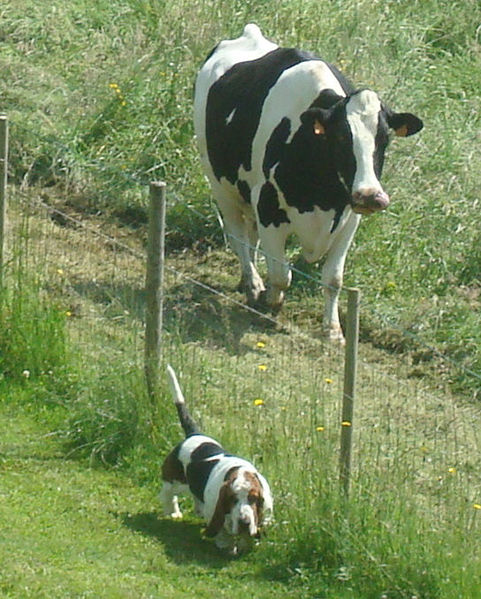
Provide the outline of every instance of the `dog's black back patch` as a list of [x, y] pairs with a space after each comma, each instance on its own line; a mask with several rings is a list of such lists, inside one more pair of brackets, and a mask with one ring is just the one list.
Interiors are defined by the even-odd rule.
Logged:
[[225, 455], [223, 448], [218, 444], [214, 442], [205, 442], [193, 451], [190, 457], [190, 462], [187, 466], [186, 472], [186, 476], [189, 487], [193, 495], [201, 501], [204, 501], [204, 491], [211, 472], [218, 463], [221, 457]]

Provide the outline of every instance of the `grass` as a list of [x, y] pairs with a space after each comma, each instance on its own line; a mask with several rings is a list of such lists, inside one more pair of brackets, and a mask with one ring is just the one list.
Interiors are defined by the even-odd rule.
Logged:
[[[198, 162], [192, 131], [192, 86], [196, 71], [209, 50], [219, 39], [238, 35], [247, 21], [257, 21], [269, 36], [285, 45], [298, 44], [341, 66], [359, 85], [372, 85], [393, 108], [419, 113], [427, 127], [414, 140], [393, 140], [383, 181], [393, 201], [387, 214], [364, 220], [346, 264], [346, 284], [363, 286], [364, 297], [363, 337], [389, 349], [392, 340], [375, 334], [382, 323], [390, 322], [450, 357], [455, 365], [480, 373], [480, 331], [475, 314], [479, 307], [479, 266], [477, 221], [479, 154], [480, 74], [479, 3], [474, 0], [448, 5], [438, 0], [418, 2], [342, 2], [322, 8], [310, 0], [284, 0], [273, 9], [266, 3], [227, 2], [163, 3], [128, 0], [90, 3], [81, 1], [42, 3], [26, 0], [4, 3], [0, 35], [2, 108], [11, 119], [11, 181], [40, 185], [48, 202], [79, 211], [105, 214], [133, 226], [144, 226], [146, 197], [140, 185], [154, 179], [166, 179], [175, 204], [169, 212], [168, 243], [172, 249], [203, 243], [221, 243], [218, 224]], [[477, 398], [480, 380], [461, 368], [452, 375], [458, 392]], [[416, 343], [403, 342], [407, 349], [416, 350]]]
[[[325, 9], [310, 0], [264, 2], [148, 2], [142, 0], [39, 2], [4, 2], [0, 24], [1, 106], [11, 120], [11, 229], [7, 286], [0, 309], [1, 413], [2, 521], [9, 523], [0, 543], [0, 589], [6, 597], [38, 596], [235, 597], [437, 598], [477, 597], [481, 588], [479, 555], [474, 549], [480, 515], [478, 407], [479, 379], [462, 368], [480, 372], [479, 269], [477, 198], [480, 61], [478, 2], [332, 2]], [[189, 283], [183, 272], [242, 301], [236, 292], [237, 266], [231, 254], [226, 254], [192, 139], [192, 81], [203, 57], [219, 39], [238, 35], [247, 21], [256, 21], [272, 39], [309, 48], [338, 64], [361, 85], [371, 85], [396, 109], [417, 112], [427, 126], [417, 139], [393, 142], [383, 183], [394, 200], [388, 213], [363, 221], [346, 266], [346, 283], [363, 287], [360, 383], [356, 416], [353, 490], [348, 505], [339, 497], [337, 480], [338, 400], [342, 392], [341, 355], [319, 343], [320, 316], [317, 268], [304, 265], [292, 244], [289, 256], [310, 278], [297, 274], [285, 308], [276, 327]], [[175, 365], [195, 414], [207, 431], [258, 464], [272, 483], [276, 499], [276, 524], [255, 553], [238, 561], [225, 561], [200, 535], [200, 525], [189, 509], [185, 524], [161, 519], [156, 498], [160, 457], [179, 439], [179, 429], [165, 388], [161, 408], [149, 404], [142, 378], [143, 263], [136, 258], [145, 247], [145, 183], [154, 178], [168, 180], [170, 201], [168, 231], [169, 267], [166, 303], [166, 358]], [[39, 198], [76, 219], [30, 205]], [[83, 223], [116, 239], [112, 242], [81, 228]], [[438, 351], [448, 355], [447, 365], [435, 358]]]
[[37, 410], [2, 401], [0, 408], [2, 426], [0, 447], [2, 478], [0, 513], [2, 520], [0, 591], [2, 597], [15, 599], [33, 597], [139, 597], [210, 597], [214, 585], [218, 596], [240, 598], [258, 592], [263, 597], [300, 597], [298, 588], [267, 579], [258, 572], [252, 559], [252, 575], [246, 581], [245, 564], [220, 559], [213, 545], [201, 539], [197, 523], [191, 517], [182, 523], [174, 524], [158, 517], [158, 505], [153, 489], [135, 485], [120, 473], [88, 468], [81, 462], [66, 459], [62, 449], [49, 433], [45, 420], [39, 424]]
[[[192, 410], [204, 428], [234, 450], [255, 461], [271, 482], [276, 500], [276, 522], [254, 554], [237, 561], [225, 561], [200, 534], [201, 526], [187, 501], [186, 523], [171, 523], [160, 516], [157, 498], [160, 459], [179, 438], [179, 427], [164, 383], [153, 431], [150, 427], [152, 408], [146, 396], [141, 361], [142, 348], [137, 296], [143, 280], [138, 235], [130, 236], [131, 253], [80, 227], [72, 229], [25, 204], [19, 214], [11, 210], [11, 222], [28, 231], [15, 263], [30, 271], [36, 265], [37, 279], [25, 283], [25, 308], [36, 306], [34, 321], [42, 336], [31, 336], [29, 348], [19, 343], [16, 354], [23, 373], [4, 377], [3, 421], [8, 428], [1, 450], [5, 488], [16, 500], [4, 502], [5, 521], [13, 522], [0, 549], [5, 564], [2, 582], [6, 596], [27, 596], [26, 586], [40, 596], [58, 594], [77, 596], [172, 596], [177, 592], [201, 597], [215, 591], [224, 596], [347, 597], [397, 597], [454, 598], [461, 588], [465, 597], [476, 596], [479, 586], [479, 556], [469, 548], [478, 532], [479, 471], [475, 422], [480, 416], [472, 406], [459, 404], [439, 390], [431, 397], [416, 380], [403, 380], [382, 374], [373, 363], [382, 355], [367, 347], [361, 349], [352, 495], [347, 505], [339, 495], [337, 467], [339, 428], [339, 399], [342, 389], [339, 350], [325, 347], [314, 335], [275, 326], [184, 280], [182, 272], [234, 294], [236, 275], [235, 260], [221, 251], [172, 255], [168, 262], [164, 358], [175, 366]], [[65, 338], [68, 368], [58, 367], [64, 349], [51, 353], [42, 370], [25, 377], [22, 369], [30, 353], [50, 345], [49, 339]], [[399, 370], [399, 360], [384, 355], [384, 366]], [[222, 281], [212, 281], [213, 266], [224, 275]], [[71, 537], [72, 521], [81, 539]], [[43, 297], [45, 309], [39, 311], [37, 297]], [[8, 271], [8, 281], [16, 281], [15, 270]], [[30, 572], [26, 579], [18, 577], [22, 568]], [[3, 302], [6, 315], [13, 299]], [[76, 310], [66, 317], [65, 306]]]

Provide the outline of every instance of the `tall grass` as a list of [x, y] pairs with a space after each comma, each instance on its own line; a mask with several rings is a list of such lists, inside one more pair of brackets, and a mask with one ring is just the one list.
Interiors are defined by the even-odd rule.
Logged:
[[[196, 153], [192, 125], [192, 88], [195, 74], [205, 55], [222, 38], [238, 36], [247, 21], [257, 21], [267, 36], [284, 45], [300, 45], [339, 65], [358, 84], [371, 86], [397, 110], [412, 110], [425, 120], [425, 129], [416, 139], [393, 141], [383, 181], [393, 200], [388, 213], [364, 220], [346, 264], [347, 283], [362, 286], [366, 303], [378, 315], [369, 321], [386, 319], [420, 337], [471, 370], [480, 372], [480, 331], [474, 315], [479, 308], [479, 256], [476, 251], [478, 194], [480, 88], [481, 84], [480, 7], [476, 0], [447, 4], [442, 0], [417, 1], [408, 3], [393, 1], [332, 2], [321, 4], [312, 0], [285, 0], [273, 6], [266, 2], [165, 2], [134, 0], [88, 3], [82, 1], [43, 3], [26, 0], [5, 3], [1, 26], [1, 109], [9, 114], [12, 124], [11, 181], [42, 185], [51, 202], [71, 204], [78, 209], [115, 215], [127, 224], [138, 226], [145, 222], [145, 195], [138, 184], [164, 178], [177, 201], [170, 211], [168, 240], [172, 248], [193, 245], [200, 239], [216, 244], [222, 239]], [[455, 374], [459, 389], [475, 398], [479, 394], [479, 378]], [[365, 338], [389, 346], [390, 339], [372, 338], [370, 326], [364, 328]]]
[[[202, 415], [204, 431], [212, 432], [229, 447], [235, 447], [245, 455], [251, 456], [271, 482], [276, 500], [276, 522], [257, 552], [263, 571], [278, 580], [297, 580], [303, 587], [306, 597], [373, 597], [406, 598], [475, 597], [481, 586], [478, 557], [470, 548], [479, 526], [476, 509], [469, 505], [457, 485], [446, 485], [440, 492], [442, 497], [417, 485], [415, 481], [421, 474], [402, 448], [383, 450], [395, 455], [395, 468], [382, 474], [378, 469], [375, 446], [365, 443], [362, 450], [362, 470], [355, 473], [350, 498], [345, 498], [341, 492], [338, 477], [338, 389], [325, 382], [323, 374], [329, 367], [329, 359], [322, 362], [297, 356], [290, 342], [283, 348], [281, 338], [269, 337], [268, 352], [256, 350], [255, 336], [251, 336], [252, 350], [241, 359], [210, 347], [207, 351], [197, 346], [169, 346], [167, 353], [179, 372], [187, 398], [196, 416]], [[298, 365], [297, 371], [279, 368], [280, 356], [286, 350], [291, 362]], [[368, 419], [360, 428], [374, 426]], [[441, 483], [433, 477], [433, 487]], [[259, 370], [259, 364], [268, 366]]]

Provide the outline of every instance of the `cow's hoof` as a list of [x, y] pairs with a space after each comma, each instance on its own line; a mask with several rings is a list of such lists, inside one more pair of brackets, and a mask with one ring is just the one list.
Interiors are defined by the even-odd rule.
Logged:
[[259, 307], [262, 303], [262, 297], [265, 292], [263, 291], [265, 290], [253, 290], [249, 289], [251, 290], [246, 290], [246, 292], [247, 304], [252, 308], [259, 308]]
[[345, 346], [345, 339], [341, 327], [336, 327], [328, 329], [325, 333], [325, 336], [328, 341], [334, 345]]
[[253, 281], [249, 282], [243, 277], [240, 282], [238, 288], [246, 293], [247, 303], [249, 306], [254, 307], [259, 303], [261, 296], [265, 291], [264, 283], [260, 277], [256, 277]]
[[[273, 315], [277, 315], [280, 311], [282, 307], [282, 300], [277, 302], [272, 302], [272, 299], [269, 294], [268, 290], [264, 291], [260, 294], [259, 300], [256, 307], [264, 312], [268, 312]], [[282, 298], [283, 300], [283, 293]]]

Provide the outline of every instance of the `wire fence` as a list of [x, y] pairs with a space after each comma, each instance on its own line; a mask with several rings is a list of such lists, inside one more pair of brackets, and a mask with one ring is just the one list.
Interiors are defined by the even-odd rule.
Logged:
[[[481, 509], [481, 486], [479, 408], [454, 397], [447, 388], [429, 389], [422, 379], [406, 378], [402, 372], [409, 369], [402, 354], [386, 362], [381, 351], [360, 345], [354, 423], [343, 423], [342, 410], [344, 351], [282, 315], [276, 318], [245, 306], [241, 294], [231, 285], [236, 266], [223, 250], [209, 249], [202, 253], [174, 252], [167, 256], [164, 283], [164, 360], [171, 361], [181, 374], [186, 395], [192, 398], [194, 409], [207, 431], [218, 431], [225, 409], [245, 423], [241, 426], [232, 426], [223, 432], [232, 447], [241, 447], [254, 459], [272, 460], [268, 466], [275, 473], [287, 468], [282, 450], [287, 448], [290, 462], [302, 461], [315, 474], [321, 462], [325, 479], [337, 479], [340, 427], [353, 425], [352, 477], [354, 494], [367, 493], [379, 498], [385, 493], [402, 492], [420, 511], [435, 512], [438, 518], [452, 519], [454, 510], [465, 526], [471, 526], [473, 509]], [[23, 251], [27, 267], [43, 277], [47, 291], [59, 298], [68, 317], [70, 340], [87, 356], [107, 354], [107, 360], [124, 359], [143, 369], [145, 310], [145, 245], [143, 237], [111, 226], [99, 219], [82, 220], [31, 198], [29, 192], [12, 191], [8, 252], [11, 257]], [[314, 474], [310, 484], [319, 484]], [[295, 270], [299, 276], [312, 276]]]

